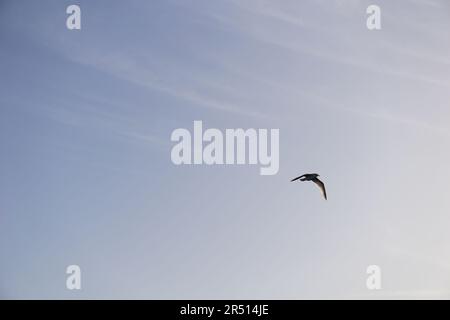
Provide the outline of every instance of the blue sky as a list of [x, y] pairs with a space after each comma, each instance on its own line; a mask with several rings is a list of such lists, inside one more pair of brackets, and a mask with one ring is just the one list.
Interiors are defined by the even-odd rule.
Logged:
[[[450, 5], [445, 1], [337, 1], [96, 1], [1, 1], [0, 6], [0, 178], [0, 295], [4, 298], [244, 298], [450, 298], [450, 225], [448, 188], [450, 155]], [[178, 127], [192, 130], [193, 120], [201, 120], [206, 128], [280, 128], [280, 170], [276, 176], [260, 176], [258, 166], [176, 166], [170, 161], [171, 132]], [[289, 183], [290, 178], [305, 172], [318, 172], [326, 183], [329, 200], [323, 201], [314, 185]], [[72, 263], [82, 267], [82, 291], [68, 291], [65, 286], [65, 268]], [[373, 264], [381, 266], [383, 290], [375, 292], [365, 289], [366, 267]], [[76, 3], [82, 8], [82, 30], [72, 32], [66, 28], [66, 6]], [[366, 27], [366, 7], [374, 2], [381, 7], [382, 30], [370, 32]]]

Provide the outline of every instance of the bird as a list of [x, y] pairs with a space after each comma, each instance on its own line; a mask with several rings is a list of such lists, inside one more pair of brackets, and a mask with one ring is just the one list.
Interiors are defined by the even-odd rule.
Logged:
[[315, 183], [321, 190], [323, 197], [324, 197], [326, 201], [327, 199], [326, 191], [324, 183], [320, 180], [318, 179], [319, 175], [320, 174], [314, 173], [310, 173], [312, 174], [304, 174], [295, 178], [290, 181], [292, 182], [297, 180], [304, 181], [311, 181]]

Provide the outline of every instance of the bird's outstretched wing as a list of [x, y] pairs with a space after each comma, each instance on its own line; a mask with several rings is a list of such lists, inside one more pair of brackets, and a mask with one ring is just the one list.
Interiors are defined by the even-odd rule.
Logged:
[[291, 182], [295, 181], [305, 176], [306, 175], [302, 175], [300, 176], [299, 176], [291, 180]]
[[326, 201], [327, 199], [326, 191], [324, 183], [317, 178], [312, 179], [312, 181], [320, 188], [323, 195]]

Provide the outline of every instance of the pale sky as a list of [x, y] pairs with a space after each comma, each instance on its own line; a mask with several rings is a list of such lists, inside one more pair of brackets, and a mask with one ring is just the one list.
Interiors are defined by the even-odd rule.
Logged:
[[[444, 0], [374, 1], [341, 0], [225, 1], [105, 1], [2, 1], [0, 8], [0, 298], [62, 299], [101, 298], [177, 299], [450, 298], [450, 166], [450, 3]], [[258, 166], [175, 166], [170, 159], [172, 131], [179, 128], [193, 129], [193, 120], [202, 120], [205, 128], [275, 128], [280, 130], [280, 170], [276, 176], [260, 176]], [[324, 201], [313, 183], [290, 183], [289, 179], [306, 172], [318, 172], [327, 186], [328, 201]], [[66, 266], [78, 264], [82, 271], [82, 290], [66, 290]], [[366, 267], [377, 264], [382, 270], [382, 290], [371, 291], [366, 288]], [[66, 6], [77, 3], [81, 8], [82, 30], [66, 29]], [[372, 3], [381, 7], [382, 30], [368, 31], [366, 9]]]

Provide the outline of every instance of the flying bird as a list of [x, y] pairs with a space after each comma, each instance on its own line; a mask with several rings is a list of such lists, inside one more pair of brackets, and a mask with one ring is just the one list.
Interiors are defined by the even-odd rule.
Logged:
[[327, 197], [324, 183], [320, 180], [318, 179], [319, 175], [315, 173], [311, 174], [305, 174], [295, 178], [290, 181], [292, 182], [297, 180], [304, 181], [310, 181], [314, 182], [320, 189], [326, 201], [327, 199]]

